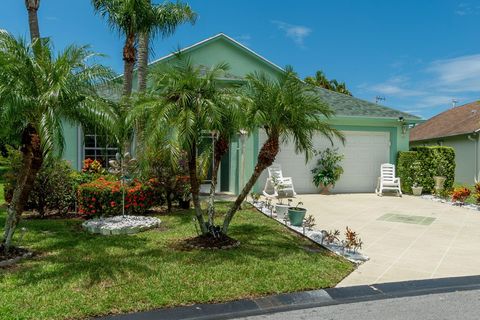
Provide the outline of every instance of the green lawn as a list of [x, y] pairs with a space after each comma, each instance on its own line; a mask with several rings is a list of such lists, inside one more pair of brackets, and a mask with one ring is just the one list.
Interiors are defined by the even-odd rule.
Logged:
[[[10, 269], [0, 269], [0, 319], [42, 319], [85, 318], [93, 316], [204, 302], [216, 302], [283, 292], [330, 287], [336, 284], [353, 270], [353, 265], [347, 261], [322, 250], [315, 252], [311, 250], [311, 243], [288, 231], [279, 224], [250, 209], [241, 212], [237, 215], [231, 228], [231, 236], [241, 241], [241, 247], [227, 251], [179, 250], [178, 241], [195, 234], [191, 211], [185, 211], [167, 216], [160, 216], [163, 222], [163, 230], [154, 230], [131, 236], [115, 236], [105, 237], [86, 234], [80, 228], [80, 221], [68, 220], [28, 220], [20, 224], [28, 230], [20, 244], [38, 252], [39, 256]], [[5, 212], [0, 214], [0, 227], [4, 224]]]

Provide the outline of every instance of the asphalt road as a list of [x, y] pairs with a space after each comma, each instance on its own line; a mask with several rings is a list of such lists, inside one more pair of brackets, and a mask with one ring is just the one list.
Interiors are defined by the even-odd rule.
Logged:
[[435, 320], [459, 319], [464, 320], [476, 320], [480, 319], [480, 290], [473, 290], [471, 291], [465, 291], [399, 298], [336, 305], [278, 313], [240, 318], [235, 319], [252, 320], [293, 320], [308, 319], [343, 320], [347, 319], [362, 320], [404, 320], [408, 319]]

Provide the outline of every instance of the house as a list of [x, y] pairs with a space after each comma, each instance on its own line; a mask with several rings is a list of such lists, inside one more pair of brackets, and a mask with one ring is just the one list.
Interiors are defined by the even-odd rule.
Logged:
[[479, 142], [480, 120], [480, 102], [477, 101], [449, 109], [435, 116], [423, 123], [411, 129], [410, 140], [411, 146], [433, 146], [437, 145], [444, 146], [448, 146], [454, 148], [456, 165], [455, 174], [455, 181], [464, 184], [472, 184], [479, 179]]
[[[318, 88], [317, 93], [337, 114], [329, 122], [345, 134], [346, 140], [345, 145], [336, 140], [335, 145], [346, 156], [342, 164], [345, 171], [335, 188], [335, 192], [373, 192], [379, 172], [380, 164], [387, 162], [394, 163], [399, 150], [408, 150], [409, 124], [420, 122], [420, 119], [409, 114], [345, 95]], [[226, 35], [221, 33], [182, 50], [184, 56], [188, 56], [196, 65], [211, 66], [220, 62], [228, 62], [231, 69], [222, 81], [235, 83], [242, 82], [244, 76], [252, 71], [264, 72], [273, 77], [280, 75], [285, 70]], [[247, 180], [254, 168], [258, 151], [266, 137], [262, 132], [253, 132], [246, 136], [232, 137], [230, 148], [221, 165], [219, 191], [239, 193], [240, 189]], [[108, 146], [91, 130], [87, 131], [81, 128], [65, 126], [67, 144], [64, 156], [77, 168], [81, 168], [82, 160], [89, 157], [94, 158], [108, 159], [114, 156], [116, 149]], [[311, 169], [315, 163], [314, 159], [305, 165], [304, 155], [296, 155], [291, 144], [281, 145], [281, 151], [276, 160], [281, 164], [285, 175], [293, 177], [296, 191], [302, 193], [313, 193], [318, 192], [311, 181]], [[150, 66], [170, 62], [177, 58], [174, 54], [170, 54], [151, 63]], [[315, 140], [315, 146], [320, 149], [331, 145], [319, 135]], [[267, 177], [263, 176], [256, 187], [258, 191]]]

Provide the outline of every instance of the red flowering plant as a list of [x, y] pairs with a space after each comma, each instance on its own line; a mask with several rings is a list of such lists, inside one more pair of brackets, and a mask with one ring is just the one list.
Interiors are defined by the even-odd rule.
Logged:
[[[113, 216], [122, 214], [122, 187], [120, 181], [110, 180], [101, 176], [100, 178], [89, 183], [80, 185], [77, 196], [79, 208], [79, 213], [89, 216]], [[135, 215], [142, 214], [151, 207], [161, 203], [162, 199], [158, 183], [156, 179], [151, 179], [143, 183], [136, 179], [130, 184], [125, 186], [125, 213]]]
[[451, 198], [452, 202], [458, 202], [461, 204], [463, 204], [470, 195], [471, 194], [471, 190], [467, 188], [462, 186], [463, 187], [458, 187], [453, 190]]

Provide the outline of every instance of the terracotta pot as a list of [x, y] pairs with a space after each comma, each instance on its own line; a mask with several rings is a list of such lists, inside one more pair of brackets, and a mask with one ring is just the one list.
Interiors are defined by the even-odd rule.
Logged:
[[322, 184], [320, 187], [320, 194], [324, 195], [328, 195], [331, 194], [331, 191], [330, 191], [333, 187], [333, 185], [331, 184], [326, 185], [326, 186]]

